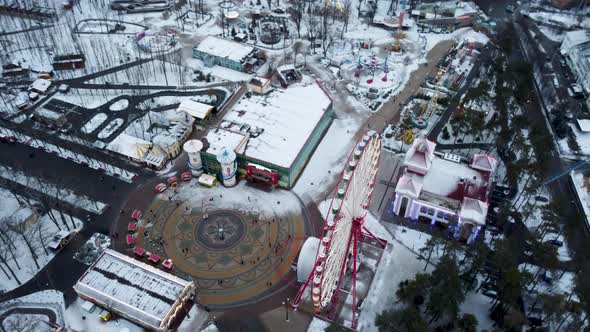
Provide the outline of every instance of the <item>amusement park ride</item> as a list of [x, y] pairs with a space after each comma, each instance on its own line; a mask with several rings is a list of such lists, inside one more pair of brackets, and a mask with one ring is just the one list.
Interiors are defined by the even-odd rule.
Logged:
[[367, 237], [372, 239], [380, 248], [385, 248], [386, 242], [376, 237], [364, 227], [364, 223], [375, 184], [379, 163], [381, 147], [381, 137], [374, 131], [369, 131], [359, 140], [350, 155], [337, 187], [338, 188], [331, 202], [329, 212], [325, 219], [322, 237], [319, 242], [314, 263], [310, 273], [294, 300], [293, 305], [296, 309], [301, 301], [305, 290], [311, 288], [311, 298], [315, 312], [326, 317], [331, 320], [335, 318], [340, 296], [349, 292], [343, 288], [345, 278], [351, 278], [352, 310], [351, 328], [355, 329], [357, 317], [357, 273], [359, 266], [359, 246]]
[[[357, 65], [354, 76], [359, 84], [362, 69], [368, 69], [369, 77], [366, 84], [373, 84], [374, 78], [376, 71], [380, 69], [383, 71], [384, 75], [381, 79], [383, 82], [387, 82], [388, 78], [389, 69], [388, 62], [389, 57], [388, 56], [382, 64], [378, 64], [374, 53], [371, 58], [370, 64], [362, 64], [359, 56]], [[400, 12], [400, 15], [398, 19], [398, 29], [393, 35], [395, 42], [392, 48], [392, 52], [400, 52], [402, 48], [401, 45], [401, 41], [407, 37], [405, 33], [403, 32], [402, 27], [404, 16], [404, 12]]]

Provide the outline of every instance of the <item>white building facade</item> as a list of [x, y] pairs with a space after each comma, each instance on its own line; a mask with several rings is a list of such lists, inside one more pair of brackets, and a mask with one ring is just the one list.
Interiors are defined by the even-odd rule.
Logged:
[[396, 186], [393, 207], [393, 214], [417, 221], [421, 216], [432, 224], [441, 223], [454, 226], [454, 236], [464, 238], [471, 242], [476, 237], [479, 230], [485, 223], [488, 209], [487, 198], [491, 185], [491, 180], [497, 164], [495, 159], [486, 155], [474, 155], [469, 164], [462, 162], [460, 157], [448, 154], [440, 156], [435, 153], [436, 144], [424, 138], [417, 138], [407, 153], [404, 160], [404, 168]]
[[[585, 30], [579, 30], [566, 33], [560, 49], [561, 53], [566, 56], [567, 62], [573, 73], [576, 80], [583, 88], [586, 94], [590, 94], [590, 32]], [[590, 100], [587, 100], [588, 104], [590, 108]]]

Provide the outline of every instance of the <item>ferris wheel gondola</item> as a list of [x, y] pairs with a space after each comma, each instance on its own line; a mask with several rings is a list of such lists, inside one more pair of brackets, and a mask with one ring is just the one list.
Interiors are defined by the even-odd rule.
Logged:
[[369, 204], [374, 188], [381, 150], [381, 138], [375, 131], [369, 131], [358, 141], [348, 159], [326, 217], [322, 237], [319, 242], [314, 265], [307, 279], [300, 289], [292, 305], [298, 306], [306, 289], [311, 289], [311, 299], [316, 313], [327, 313], [329, 318], [332, 319], [344, 276], [352, 276], [352, 329], [356, 327], [356, 274], [358, 266], [358, 245], [360, 240], [367, 235], [371, 237], [384, 247], [384, 243], [369, 232], [364, 226], [364, 221], [368, 212]]

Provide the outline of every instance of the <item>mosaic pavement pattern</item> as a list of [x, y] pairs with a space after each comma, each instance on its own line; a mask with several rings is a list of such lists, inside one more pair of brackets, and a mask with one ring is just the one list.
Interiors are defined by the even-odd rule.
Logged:
[[187, 202], [165, 201], [156, 198], [144, 213], [145, 224], [140, 226], [137, 233], [137, 245], [157, 254], [173, 260], [176, 274], [194, 281], [198, 290], [198, 302], [208, 306], [212, 309], [225, 309], [245, 305], [272, 295], [273, 291], [286, 283], [294, 282], [295, 274], [291, 267], [303, 243], [306, 232], [304, 221], [299, 213], [279, 211], [280, 205], [271, 214], [267, 213], [262, 217], [246, 210], [239, 210], [207, 208], [204, 214], [200, 207], [190, 206]]

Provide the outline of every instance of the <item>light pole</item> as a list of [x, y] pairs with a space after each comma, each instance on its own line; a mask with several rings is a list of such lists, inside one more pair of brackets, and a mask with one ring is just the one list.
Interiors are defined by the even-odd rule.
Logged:
[[290, 300], [287, 296], [286, 301], [283, 301], [282, 304], [283, 305], [285, 306], [285, 321], [288, 322], [289, 322], [289, 300]]

